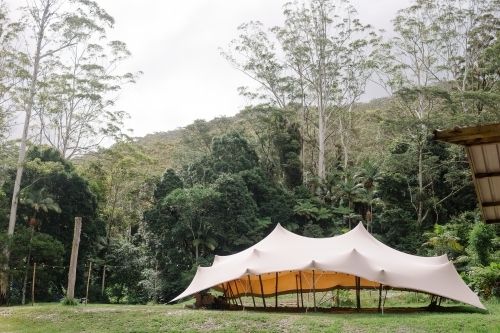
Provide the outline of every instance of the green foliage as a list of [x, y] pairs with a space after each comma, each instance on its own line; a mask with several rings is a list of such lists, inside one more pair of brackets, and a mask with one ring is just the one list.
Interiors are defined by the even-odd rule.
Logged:
[[[57, 266], [69, 265], [73, 235], [75, 217], [82, 217], [82, 228], [79, 252], [79, 257], [84, 260], [93, 254], [96, 250], [94, 243], [99, 236], [105, 234], [103, 221], [97, 216], [97, 201], [95, 195], [91, 193], [88, 182], [81, 176], [76, 173], [71, 163], [65, 160], [59, 152], [51, 148], [41, 148], [34, 146], [27, 152], [27, 161], [39, 160], [39, 165], [47, 162], [52, 165], [55, 163], [61, 166], [50, 172], [40, 174], [38, 169], [25, 168], [24, 175], [22, 179], [21, 188], [29, 188], [30, 193], [48, 192], [60, 208], [60, 214], [53, 210], [44, 211], [40, 209], [36, 217], [41, 232], [48, 235], [58, 242], [63, 245], [64, 253], [63, 261]], [[16, 233], [20, 232], [28, 223], [33, 214], [33, 208], [29, 205], [19, 205], [16, 227]], [[54, 282], [53, 293], [61, 290], [62, 286], [54, 281], [65, 281], [67, 277], [63, 271], [54, 270], [51, 278]], [[6, 194], [11, 195], [14, 174], [12, 171], [10, 181], [5, 183], [3, 187]], [[84, 270], [77, 269], [77, 284], [83, 289]], [[26, 247], [29, 241], [25, 241], [22, 246]], [[40, 258], [40, 263], [49, 263]]]
[[[39, 301], [51, 301], [54, 294], [62, 290], [64, 282], [64, 269], [59, 268], [64, 264], [65, 249], [62, 243], [50, 235], [40, 232], [34, 232], [33, 228], [21, 225], [16, 227], [16, 232], [10, 240], [10, 250], [9, 273], [12, 278], [10, 302], [21, 304], [21, 299], [22, 289], [26, 272], [30, 278], [33, 272], [33, 264], [37, 263], [35, 298]], [[14, 298], [18, 293], [19, 299]]]
[[422, 235], [429, 239], [421, 245], [424, 246], [430, 246], [434, 248], [436, 252], [442, 255], [446, 253], [448, 249], [452, 249], [460, 251], [464, 248], [458, 242], [460, 239], [456, 236], [454, 232], [450, 230], [448, 225], [444, 226], [439, 225], [435, 223], [433, 232], [427, 232]]
[[73, 298], [64, 297], [61, 301], [60, 303], [65, 306], [77, 306], [79, 301]]
[[175, 189], [183, 188], [183, 183], [181, 179], [177, 175], [173, 169], [167, 169], [163, 175], [162, 179], [156, 186], [154, 192], [154, 198], [157, 203], [159, 199], [162, 199], [171, 193]]
[[490, 251], [493, 244], [493, 240], [495, 236], [492, 226], [485, 225], [482, 223], [477, 223], [470, 232], [469, 237], [469, 245], [467, 248], [467, 252], [470, 258], [470, 263], [474, 266], [487, 266], [489, 263], [490, 255]]
[[307, 237], [316, 238], [320, 238], [324, 237], [323, 234], [323, 229], [318, 225], [311, 222], [310, 222], [304, 226], [303, 235], [303, 236]]
[[498, 286], [498, 282], [500, 278], [500, 263], [493, 262], [486, 266], [485, 267], [481, 266], [471, 267], [470, 271], [467, 278], [469, 286], [478, 294], [487, 297], [496, 296], [500, 296], [500, 289]]

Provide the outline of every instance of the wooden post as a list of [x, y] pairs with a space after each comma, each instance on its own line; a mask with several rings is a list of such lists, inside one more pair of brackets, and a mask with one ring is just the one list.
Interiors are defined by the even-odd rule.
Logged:
[[34, 300], [35, 284], [36, 268], [36, 263], [35, 261], [33, 270], [32, 285], [32, 306], [34, 306]]
[[382, 316], [384, 313], [384, 308], [387, 295], [387, 293], [388, 289], [387, 288], [385, 294], [384, 299], [382, 305]]
[[93, 262], [89, 261], [89, 266], [88, 277], [87, 281], [86, 292], [85, 305], [89, 304], [88, 303], [89, 283], [90, 285], [91, 271], [92, 263]]
[[156, 304], [156, 299], [157, 299], [156, 295], [157, 285], [157, 279], [158, 265], [158, 261], [156, 260], [155, 272], [154, 287], [153, 304], [153, 305]]
[[104, 294], [105, 285], [106, 271], [106, 266], [105, 264], [103, 265], [103, 269], [101, 288], [101, 296], [105, 295]]
[[315, 313], [317, 309], [316, 308], [315, 288], [315, 272], [316, 271], [312, 270], [312, 278], [313, 286], [312, 284], [313, 290], [313, 296], [314, 308]]
[[275, 308], [279, 307], [278, 306], [278, 272], [277, 271], [275, 276], [276, 276], [275, 293]]
[[238, 285], [236, 281], [237, 280], [233, 280], [235, 281], [235, 286], [237, 293], [240, 303], [240, 304], [243, 308], [243, 304], [241, 299], [239, 290]]
[[230, 284], [230, 282], [226, 283], [228, 284], [228, 288], [230, 292], [232, 298], [233, 304], [237, 305], [237, 302], [235, 298], [235, 295]]
[[356, 291], [356, 305], [357, 311], [359, 314], [360, 310], [360, 277], [356, 276], [355, 275]]
[[337, 288], [337, 297], [336, 299], [337, 307], [340, 307], [340, 300], [339, 293], [340, 289]]
[[250, 277], [251, 276], [247, 275], [249, 285], [251, 294], [252, 294], [252, 299], [254, 307], [255, 310], [256, 306], [253, 290], [252, 285], [250, 278]]
[[381, 311], [381, 306], [382, 298], [382, 294], [383, 284], [380, 283], [379, 290], [379, 295], [378, 310], [379, 314]]
[[266, 308], [266, 305], [264, 295], [263, 285], [262, 282], [261, 275], [259, 275], [260, 286], [261, 288], [261, 292], [263, 303], [264, 308]]
[[296, 278], [295, 280], [296, 284], [296, 288], [297, 304], [298, 309], [299, 307], [299, 294], [298, 281], [298, 277], [297, 273], [295, 277]]
[[304, 308], [303, 295], [302, 278], [302, 273], [303, 272], [299, 271], [300, 288], [301, 298], [301, 304], [302, 308]]
[[74, 293], [76, 278], [76, 273], [78, 254], [80, 240], [80, 236], [82, 223], [82, 217], [76, 217], [75, 220], [74, 236], [72, 246], [72, 250], [70, 262], [70, 266], [68, 278], [67, 298], [72, 299], [74, 298]]

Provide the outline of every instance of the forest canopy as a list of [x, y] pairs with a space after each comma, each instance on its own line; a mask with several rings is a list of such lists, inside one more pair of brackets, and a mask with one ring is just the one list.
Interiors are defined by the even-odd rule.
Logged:
[[[361, 221], [372, 235], [389, 246], [405, 253], [428, 256], [447, 254], [467, 284], [483, 297], [500, 296], [500, 228], [482, 224], [468, 162], [463, 148], [434, 141], [432, 130], [500, 121], [500, 4], [498, 0], [470, 1], [415, 0], [392, 19], [393, 33], [388, 34], [360, 21], [355, 7], [348, 1], [318, 0], [290, 2], [283, 7], [283, 25], [269, 28], [257, 21], [243, 22], [234, 32], [235, 39], [220, 49], [223, 61], [254, 79], [259, 88], [239, 87], [238, 92], [250, 103], [235, 116], [195, 121], [184, 128], [133, 138], [122, 125], [128, 113], [112, 108], [124, 86], [135, 83], [141, 73], [125, 73], [120, 65], [132, 55], [124, 42], [105, 39], [115, 20], [95, 2], [39, 0], [40, 6], [27, 5], [22, 21], [11, 21], [7, 4], [0, 2], [0, 84], [0, 267], [2, 275], [0, 303], [24, 303], [35, 263], [37, 264], [36, 300], [49, 302], [66, 290], [75, 216], [83, 219], [75, 294], [83, 296], [88, 278], [90, 300], [131, 304], [171, 300], [187, 287], [198, 266], [210, 266], [215, 255], [229, 255], [245, 249], [263, 238], [278, 225], [306, 237], [328, 237], [343, 234]], [[21, 140], [8, 140], [17, 111], [26, 112], [25, 131]], [[369, 82], [375, 82], [386, 91], [386, 97], [360, 102]], [[31, 37], [31, 48], [21, 50], [19, 40]], [[41, 32], [40, 23], [50, 28]]]

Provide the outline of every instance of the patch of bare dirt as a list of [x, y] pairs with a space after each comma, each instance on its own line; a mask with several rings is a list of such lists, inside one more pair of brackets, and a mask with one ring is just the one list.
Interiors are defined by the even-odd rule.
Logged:
[[11, 310], [0, 310], [0, 316], [9, 316], [11, 314]]
[[53, 313], [50, 314], [47, 314], [36, 316], [35, 319], [49, 320], [55, 323], [57, 314]]
[[170, 311], [165, 314], [167, 315], [182, 316], [187, 314], [190, 312], [182, 310], [178, 310], [176, 311]]
[[218, 324], [216, 324], [215, 320], [212, 318], [208, 318], [201, 324], [197, 324], [195, 323], [191, 325], [191, 327], [196, 329], [199, 331], [204, 331], [209, 332], [222, 329], [223, 327], [228, 325]]

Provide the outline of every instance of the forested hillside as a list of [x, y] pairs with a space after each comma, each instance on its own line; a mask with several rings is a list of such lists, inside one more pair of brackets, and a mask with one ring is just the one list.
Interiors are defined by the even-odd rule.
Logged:
[[[77, 274], [77, 295], [83, 296], [89, 272], [91, 301], [140, 303], [174, 298], [189, 284], [198, 266], [210, 266], [215, 255], [228, 255], [243, 250], [265, 237], [278, 223], [290, 231], [309, 237], [339, 236], [360, 223], [380, 241], [403, 252], [427, 256], [447, 254], [472, 289], [485, 297], [500, 296], [500, 228], [482, 223], [467, 158], [462, 148], [433, 141], [432, 130], [500, 121], [500, 5], [497, 0], [477, 1], [416, 0], [392, 19], [394, 34], [388, 35], [360, 22], [349, 1], [316, 0], [286, 4], [283, 26], [268, 28], [257, 21], [241, 24], [229, 46], [220, 50], [227, 63], [252, 77], [260, 87], [256, 92], [242, 86], [239, 93], [250, 103], [235, 116], [196, 121], [183, 128], [131, 138], [123, 128], [124, 112], [108, 112], [120, 87], [134, 82], [140, 73], [119, 73], [118, 63], [130, 56], [125, 43], [115, 42], [99, 47], [89, 42], [92, 34], [106, 34], [105, 23], [112, 19], [94, 3], [84, 2], [74, 16], [53, 16], [60, 35], [36, 37], [61, 46], [36, 51], [30, 57], [14, 47], [26, 28], [37, 28], [35, 17], [24, 26], [10, 22], [6, 5], [0, 6], [0, 32], [4, 32], [0, 41], [0, 60], [10, 65], [0, 70], [0, 129], [7, 134], [14, 110], [25, 109], [28, 125], [20, 142], [0, 138], [0, 233], [2, 281], [0, 302], [24, 303], [35, 263], [37, 267], [36, 298], [42, 302], [65, 293], [75, 216], [84, 218]], [[360, 103], [369, 81], [383, 87], [388, 97]], [[53, 55], [67, 49], [86, 53], [69, 65]], [[94, 61], [105, 53], [117, 70], [110, 73]], [[48, 11], [62, 9], [52, 0], [43, 0]], [[107, 148], [102, 146], [103, 140], [114, 140]], [[30, 15], [43, 15], [33, 7]]]

